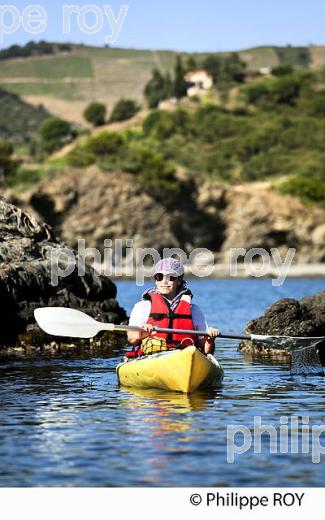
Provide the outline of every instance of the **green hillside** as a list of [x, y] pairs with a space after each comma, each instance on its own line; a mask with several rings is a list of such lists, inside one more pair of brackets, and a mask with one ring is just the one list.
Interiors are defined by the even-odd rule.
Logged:
[[279, 58], [277, 53], [274, 47], [256, 47], [258, 48], [249, 49], [242, 51], [239, 53], [241, 57], [246, 63], [249, 70], [257, 70], [263, 67], [275, 67], [280, 65]]
[[[34, 142], [34, 166], [39, 161], [40, 171], [45, 171], [47, 166], [59, 168], [84, 168], [95, 164], [104, 171], [125, 171], [134, 174], [143, 185], [144, 189], [173, 201], [179, 197], [178, 171], [186, 171], [189, 178], [211, 178], [226, 184], [238, 184], [261, 181], [285, 193], [296, 195], [306, 202], [324, 205], [325, 195], [324, 161], [325, 95], [324, 84], [325, 70], [308, 70], [306, 65], [310, 63], [310, 56], [303, 50], [277, 49], [277, 55], [281, 66], [265, 77], [252, 75], [240, 76], [236, 83], [238, 60], [232, 55], [222, 60], [208, 59], [209, 65], [232, 64], [234, 68], [220, 69], [220, 76], [216, 76], [216, 87], [205, 96], [189, 99], [181, 93], [178, 105], [172, 104], [165, 110], [140, 110], [138, 118], [108, 123], [103, 132], [96, 128], [76, 133], [67, 122], [55, 119], [43, 125]], [[35, 132], [46, 115], [39, 107], [37, 111], [11, 94], [1, 90], [2, 97], [0, 135], [12, 141], [15, 133], [22, 142], [28, 141], [28, 133]], [[94, 63], [98, 60], [109, 60], [105, 54], [114, 55], [109, 66], [128, 65], [129, 82], [137, 80], [136, 66], [143, 71], [143, 62], [149, 68], [151, 53], [145, 50], [139, 58], [139, 51], [132, 51], [136, 58], [126, 57], [129, 51], [118, 49], [91, 49], [92, 59], [87, 48], [81, 47], [72, 54], [53, 58], [57, 72], [62, 69], [63, 60], [76, 64], [69, 71], [77, 75], [79, 63]], [[7, 181], [13, 187], [31, 179], [29, 168], [9, 175]], [[175, 55], [166, 51], [159, 56], [161, 70], [173, 67]], [[42, 76], [35, 85], [52, 87], [56, 84], [68, 89], [68, 84], [58, 82], [56, 73], [54, 83], [46, 83]], [[70, 77], [70, 81], [81, 87], [88, 77]], [[123, 94], [118, 86], [124, 83], [115, 73], [116, 94], [120, 98]], [[166, 96], [165, 84], [160, 81], [154, 84]], [[44, 68], [40, 66], [34, 68], [41, 76], [44, 72]], [[52, 158], [48, 155], [59, 150], [61, 155]], [[93, 84], [95, 84], [96, 71], [93, 65]], [[134, 97], [134, 90], [127, 90], [129, 96]], [[173, 75], [173, 89], [178, 76]], [[107, 82], [103, 79], [102, 88], [107, 88]], [[228, 91], [224, 88], [226, 77], [228, 82]], [[102, 65], [101, 74], [107, 73]], [[79, 104], [79, 117], [83, 116]], [[263, 51], [258, 49], [260, 60]], [[66, 107], [62, 118], [66, 119]]]
[[63, 56], [37, 57], [7, 60], [1, 62], [0, 71], [0, 80], [12, 78], [26, 78], [26, 81], [33, 79], [50, 81], [61, 80], [68, 77], [75, 79], [84, 78], [92, 78], [93, 74], [92, 63], [90, 57], [76, 54]]
[[[172, 51], [157, 51], [113, 48], [102, 48], [71, 45], [71, 52], [0, 61], [0, 85], [13, 92], [25, 96], [46, 96], [67, 101], [81, 101], [86, 102], [96, 98], [104, 101], [109, 104], [114, 102], [121, 97], [132, 97], [141, 101], [143, 94], [143, 89], [149, 78], [153, 68], [157, 67], [165, 71], [171, 71], [174, 66], [176, 53]], [[322, 54], [323, 47], [298, 48], [290, 47], [277, 48], [270, 46], [243, 50], [239, 52], [242, 59], [246, 62], [248, 70], [257, 70], [261, 67], [273, 67], [287, 63], [299, 66], [308, 66], [325, 64], [325, 50]], [[194, 56], [199, 66], [201, 60], [208, 55], [196, 52]], [[183, 52], [183, 57], [187, 59], [187, 54]]]
[[73, 46], [72, 52], [64, 55], [35, 57], [16, 60], [0, 61], [0, 85], [17, 94], [27, 96], [50, 96], [65, 100], [82, 100], [87, 101], [96, 98], [102, 99], [109, 102], [123, 96], [129, 97], [131, 92], [134, 98], [141, 100], [144, 86], [150, 77], [153, 67], [157, 66], [165, 70], [172, 70], [174, 64], [175, 52], [158, 52], [103, 48]]
[[30, 142], [34, 139], [40, 125], [50, 115], [42, 106], [36, 107], [30, 106], [15, 95], [0, 88], [0, 139], [5, 139], [17, 144], [25, 144]]
[[262, 181], [284, 193], [294, 194], [304, 201], [324, 205], [325, 197], [324, 142], [325, 120], [325, 94], [322, 75], [317, 72], [299, 71], [277, 77], [260, 78], [237, 87], [236, 105], [232, 108], [205, 101], [183, 99], [174, 110], [152, 110], [144, 120], [141, 127], [126, 131], [96, 133], [76, 145], [65, 157], [69, 166], [81, 168], [96, 164], [105, 171], [126, 171], [134, 174], [146, 189], [160, 197], [169, 198], [175, 202], [180, 194], [176, 174], [178, 167], [188, 172], [189, 178], [210, 178], [226, 184], [233, 184]]

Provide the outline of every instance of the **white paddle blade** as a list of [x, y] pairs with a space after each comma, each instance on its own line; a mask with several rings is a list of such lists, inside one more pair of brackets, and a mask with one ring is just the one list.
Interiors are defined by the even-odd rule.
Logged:
[[83, 312], [73, 309], [58, 307], [48, 307], [46, 308], [39, 308], [34, 311], [34, 314], [36, 321], [41, 329], [47, 333], [52, 335], [79, 338], [92, 338], [101, 330], [114, 330], [114, 324], [106, 324], [98, 322]]

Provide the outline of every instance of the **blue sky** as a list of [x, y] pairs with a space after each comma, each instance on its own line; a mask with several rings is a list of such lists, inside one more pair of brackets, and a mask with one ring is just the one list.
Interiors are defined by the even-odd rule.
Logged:
[[[38, 35], [29, 34], [24, 27], [6, 30], [13, 22], [13, 15], [7, 11], [0, 16], [0, 49], [16, 43], [23, 44], [30, 40], [67, 41], [101, 46], [105, 44], [105, 37], [112, 34], [111, 26], [102, 9], [106, 5], [110, 5], [116, 19], [123, 4], [129, 6], [124, 22], [113, 46], [124, 47], [194, 51], [210, 51], [237, 50], [259, 45], [294, 45], [325, 44], [325, 0], [319, 0], [144, 0], [93, 0], [55, 1], [35, 0], [30, 3], [23, 0], [11, 0], [7, 5], [14, 6], [19, 15], [29, 5], [41, 5], [46, 11], [48, 19], [46, 29]], [[63, 34], [63, 5], [74, 5], [80, 8], [96, 4], [98, 17], [102, 12], [103, 29], [91, 35], [83, 32], [78, 24], [76, 14], [71, 16], [70, 30], [68, 34]], [[96, 20], [95, 15], [87, 13], [86, 22], [92, 28]], [[5, 34], [11, 30], [13, 34]]]

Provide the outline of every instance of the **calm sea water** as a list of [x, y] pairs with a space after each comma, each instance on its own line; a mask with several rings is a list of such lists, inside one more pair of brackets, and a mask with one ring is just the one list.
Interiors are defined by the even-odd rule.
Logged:
[[[274, 426], [277, 436], [280, 428], [280, 417], [287, 417], [298, 416], [299, 426], [302, 416], [309, 416], [309, 425], [305, 425], [305, 443], [309, 427], [325, 423], [324, 402], [324, 379], [320, 377], [292, 377], [287, 365], [252, 362], [236, 351], [236, 341], [218, 340], [217, 355], [225, 370], [224, 384], [219, 390], [209, 393], [198, 393], [190, 396], [160, 391], [125, 390], [116, 386], [115, 367], [122, 354], [116, 352], [111, 358], [20, 360], [0, 363], [1, 380], [0, 395], [1, 414], [0, 433], [0, 486], [323, 486], [325, 474], [325, 454], [318, 464], [312, 462], [312, 452], [301, 453], [301, 429], [298, 425], [298, 453], [291, 453], [290, 435], [288, 449], [282, 446], [283, 453], [270, 453], [270, 437], [266, 433], [262, 438], [260, 454], [254, 452], [253, 438], [249, 444], [255, 416], [261, 417], [262, 424]], [[224, 332], [241, 332], [249, 320], [262, 314], [267, 306], [282, 297], [298, 298], [324, 289], [324, 280], [287, 280], [283, 287], [273, 288], [270, 280], [199, 280], [191, 282], [196, 302], [202, 307], [210, 325], [217, 326]], [[228, 425], [245, 426], [246, 452], [234, 455], [234, 463], [227, 463], [227, 429]], [[139, 298], [143, 289], [128, 281], [118, 283], [118, 300], [128, 311]], [[237, 445], [243, 444], [244, 436], [237, 434]]]

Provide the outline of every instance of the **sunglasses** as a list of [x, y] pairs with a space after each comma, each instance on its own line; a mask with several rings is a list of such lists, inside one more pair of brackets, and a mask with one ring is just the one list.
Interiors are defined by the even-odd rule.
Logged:
[[178, 276], [166, 275], [165, 275], [161, 273], [158, 273], [154, 275], [154, 279], [157, 281], [161, 281], [165, 278], [173, 282], [179, 278]]

